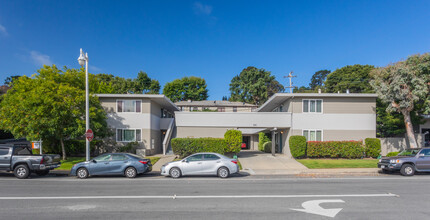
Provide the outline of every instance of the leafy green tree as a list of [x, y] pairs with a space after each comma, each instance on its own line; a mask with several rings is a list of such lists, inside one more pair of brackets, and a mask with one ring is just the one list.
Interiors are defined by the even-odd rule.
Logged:
[[430, 66], [430, 54], [426, 54], [410, 56], [407, 60], [398, 62], [384, 67], [375, 69], [371, 74], [373, 79], [370, 83], [382, 101], [389, 104], [386, 110], [391, 112], [396, 111], [402, 113], [409, 142], [412, 148], [418, 147], [413, 130], [411, 114], [417, 102], [426, 102], [429, 98]]
[[350, 66], [350, 65], [337, 69], [333, 72], [327, 75], [327, 78], [325, 82], [325, 88], [327, 92], [335, 93], [339, 91], [344, 93], [348, 88], [351, 93], [369, 93], [373, 90], [369, 83], [369, 74], [375, 67], [371, 65], [363, 65], [357, 64]]
[[119, 94], [159, 94], [160, 89], [161, 87], [159, 81], [152, 79], [145, 72], [141, 71], [138, 74], [136, 79], [127, 79], [120, 77], [115, 76], [111, 74], [106, 74], [102, 73], [95, 76], [101, 82], [103, 82], [112, 87], [112, 91], [108, 93]]
[[203, 78], [191, 76], [192, 77], [184, 77], [180, 79], [176, 79], [171, 82], [166, 83], [163, 89], [163, 94], [167, 96], [171, 101], [175, 102], [187, 100], [200, 101], [208, 99], [208, 91], [206, 83]]
[[153, 79], [150, 78], [145, 72], [141, 71], [138, 74], [137, 78], [134, 80], [135, 86], [134, 92], [137, 94], [143, 94], [141, 93], [148, 94], [159, 94], [160, 86], [159, 82], [157, 80]]
[[4, 86], [5, 85], [9, 87], [11, 87], [13, 83], [13, 81], [19, 78], [21, 76], [17, 75], [14, 75], [7, 77], [4, 82]]
[[275, 80], [275, 76], [271, 75], [271, 72], [264, 69], [259, 69], [255, 67], [249, 66], [241, 71], [241, 73], [232, 79], [230, 85], [230, 93], [231, 91], [230, 101], [237, 101], [250, 103], [259, 105], [265, 102], [269, 97], [278, 92], [284, 91], [284, 87], [277, 81]]
[[302, 86], [301, 87], [297, 87], [293, 88], [293, 93], [314, 93], [315, 91], [308, 87]]
[[[13, 86], [4, 97], [4, 99], [0, 104], [0, 128], [11, 132], [15, 138], [25, 137], [29, 140], [37, 140], [41, 139], [56, 140], [60, 142], [62, 151], [63, 159], [67, 158], [64, 142], [66, 140], [77, 138], [83, 138], [85, 131], [85, 74], [83, 70], [67, 69], [63, 71], [54, 66], [45, 66], [37, 71], [38, 73], [31, 77], [23, 76], [14, 81]], [[102, 138], [109, 134], [106, 121], [106, 113], [95, 96], [90, 96], [90, 118], [91, 126], [96, 136]], [[101, 88], [90, 88], [90, 93], [96, 91]]]
[[323, 87], [323, 86], [328, 74], [332, 73], [331, 72], [330, 70], [320, 70], [316, 72], [314, 72], [316, 73], [312, 76], [311, 81], [309, 85], [310, 89], [315, 90], [315, 89]]

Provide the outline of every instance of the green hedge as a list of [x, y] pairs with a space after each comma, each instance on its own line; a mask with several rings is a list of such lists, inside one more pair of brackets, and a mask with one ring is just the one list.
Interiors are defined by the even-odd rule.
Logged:
[[269, 153], [273, 152], [271, 151], [272, 149], [272, 143], [273, 142], [269, 141], [263, 144], [263, 146], [264, 152]]
[[361, 141], [327, 141], [323, 142], [315, 141], [308, 141], [307, 144], [307, 156], [313, 158], [363, 158], [364, 148]]
[[365, 141], [365, 150], [366, 156], [375, 158], [379, 156], [381, 152], [381, 143], [379, 139], [377, 138], [366, 138]]
[[291, 136], [289, 139], [289, 144], [291, 153], [294, 158], [301, 158], [306, 156], [306, 138], [303, 136]]
[[259, 134], [259, 140], [258, 147], [259, 151], [261, 151], [265, 152], [264, 146], [263, 146], [266, 142], [271, 141], [266, 135], [265, 133], [261, 132]]
[[240, 152], [241, 148], [242, 140], [242, 132], [238, 130], [227, 130], [227, 131], [224, 135], [224, 139], [226, 143], [226, 147], [224, 151], [227, 153], [236, 153]]
[[224, 139], [218, 138], [174, 138], [171, 142], [172, 149], [174, 154], [178, 155], [183, 158], [192, 154], [200, 152], [213, 152], [223, 154], [225, 153], [226, 143]]
[[391, 157], [396, 156], [400, 153], [398, 152], [391, 152], [387, 154], [386, 157]]

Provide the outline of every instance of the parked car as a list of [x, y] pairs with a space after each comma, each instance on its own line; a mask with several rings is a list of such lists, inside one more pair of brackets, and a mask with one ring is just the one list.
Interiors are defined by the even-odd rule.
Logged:
[[170, 176], [174, 178], [178, 178], [182, 176], [193, 175], [216, 175], [222, 178], [227, 178], [231, 174], [239, 172], [239, 167], [236, 159], [232, 159], [220, 154], [214, 153], [196, 153], [185, 158], [179, 161], [170, 162], [165, 164], [161, 167], [161, 175]]
[[40, 176], [48, 175], [49, 171], [60, 166], [60, 155], [33, 155], [31, 147], [25, 144], [0, 144], [0, 170], [7, 171], [13, 171], [15, 176], [20, 179], [25, 179], [33, 172]]
[[129, 178], [135, 178], [139, 174], [143, 174], [152, 171], [152, 165], [150, 159], [145, 159], [137, 155], [128, 153], [107, 153], [99, 156], [89, 161], [78, 163], [72, 167], [70, 175], [83, 179], [87, 178], [88, 176], [105, 175], [123, 175]]
[[383, 173], [394, 171], [400, 171], [401, 174], [405, 176], [412, 176], [416, 172], [430, 172], [430, 148], [414, 148], [412, 149], [406, 149], [401, 152], [396, 156], [392, 157], [385, 157], [381, 158], [378, 164], [378, 168], [381, 168]]

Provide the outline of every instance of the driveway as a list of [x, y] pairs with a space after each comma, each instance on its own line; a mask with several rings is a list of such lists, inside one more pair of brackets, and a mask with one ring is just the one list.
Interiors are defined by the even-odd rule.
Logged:
[[246, 150], [240, 152], [238, 158], [242, 166], [243, 170], [253, 175], [261, 175], [284, 174], [299, 174], [303, 172], [309, 169], [294, 159], [287, 156], [283, 154], [277, 154], [274, 156], [268, 153], [264, 153], [259, 151], [244, 151]]

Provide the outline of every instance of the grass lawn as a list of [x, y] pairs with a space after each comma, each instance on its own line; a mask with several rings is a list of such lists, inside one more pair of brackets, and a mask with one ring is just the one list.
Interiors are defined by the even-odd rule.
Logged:
[[311, 169], [337, 168], [377, 168], [378, 159], [297, 159], [297, 161], [301, 163], [307, 167]]
[[[61, 166], [55, 169], [58, 170], [71, 170], [74, 164], [85, 161], [85, 157], [69, 157], [65, 160], [61, 160]], [[160, 158], [161, 157], [159, 157], [146, 157], [146, 159], [150, 159], [153, 166]]]
[[55, 169], [58, 170], [71, 170], [74, 164], [85, 161], [85, 157], [69, 157], [65, 160], [61, 160], [61, 166]]

